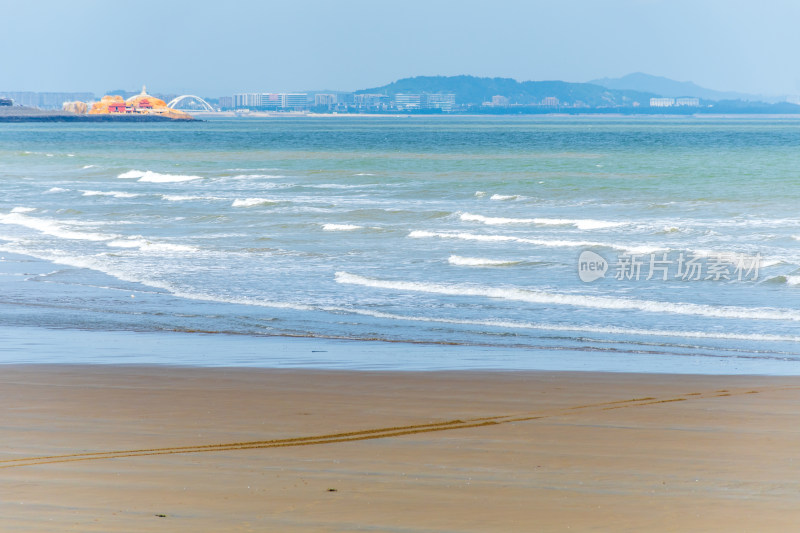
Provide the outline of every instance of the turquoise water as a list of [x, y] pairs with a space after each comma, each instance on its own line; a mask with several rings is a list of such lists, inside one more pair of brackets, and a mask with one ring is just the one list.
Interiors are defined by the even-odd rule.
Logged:
[[[58, 332], [69, 340], [82, 333], [135, 332], [163, 339], [179, 357], [146, 349], [150, 361], [196, 364], [292, 364], [292, 355], [236, 357], [225, 353], [193, 359], [187, 345], [211, 337], [225, 339], [240, 352], [255, 353], [277, 336], [357, 340], [324, 360], [302, 359], [307, 366], [375, 368], [375, 346], [403, 345], [380, 356], [381, 368], [461, 368], [604, 368], [730, 371], [738, 363], [752, 372], [797, 373], [800, 356], [800, 248], [800, 121], [788, 119], [607, 118], [327, 117], [323, 118], [220, 120], [188, 124], [2, 124], [0, 130], [0, 333], [6, 332], [5, 360], [115, 362], [113, 352], [86, 342], [56, 355], [24, 347], [25, 332]], [[606, 276], [586, 283], [579, 275], [579, 256], [588, 250], [607, 263]]]

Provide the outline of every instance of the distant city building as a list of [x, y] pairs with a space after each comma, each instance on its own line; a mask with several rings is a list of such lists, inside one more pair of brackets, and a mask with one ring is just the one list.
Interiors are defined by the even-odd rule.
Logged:
[[445, 112], [450, 112], [454, 110], [455, 106], [455, 94], [451, 93], [399, 93], [394, 96], [394, 105], [399, 110], [432, 109], [440, 109]]
[[455, 107], [455, 94], [451, 93], [435, 93], [431, 94], [424, 94], [420, 101], [423, 108], [432, 109], [440, 109], [444, 112], [452, 112]]
[[681, 98], [677, 98], [675, 104], [676, 106], [680, 106], [699, 107], [700, 103], [699, 98], [693, 97], [683, 97]]
[[421, 107], [422, 94], [413, 94], [399, 93], [394, 95], [393, 99], [395, 107], [400, 110], [405, 110], [420, 109]]
[[274, 109], [306, 109], [308, 106], [308, 95], [305, 93], [240, 93], [233, 96], [233, 107], [236, 109], [267, 110]]
[[382, 94], [367, 93], [363, 94], [353, 94], [353, 104], [356, 108], [364, 110], [375, 109], [384, 109], [390, 103], [390, 96]]
[[45, 92], [41, 93], [28, 91], [24, 92], [6, 92], [0, 91], [0, 97], [10, 98], [18, 105], [30, 107], [36, 107], [44, 109], [61, 109], [65, 102], [79, 101], [90, 102], [96, 98], [93, 93], [83, 92], [60, 92], [56, 93], [50, 92]]
[[257, 109], [261, 107], [262, 95], [261, 93], [239, 93], [233, 95], [234, 107], [238, 109]]
[[541, 101], [541, 105], [543, 106], [554, 107], [558, 107], [560, 102], [558, 98], [554, 97], [550, 96], [552, 97], [546, 97]]
[[314, 95], [314, 106], [333, 106], [338, 103], [338, 99], [336, 94], [331, 94], [319, 93]]
[[492, 95], [491, 105], [497, 107], [507, 107], [510, 105], [510, 101], [508, 97], [501, 95]]
[[285, 109], [291, 109], [298, 110], [308, 108], [308, 97], [307, 93], [281, 93], [281, 107]]
[[650, 98], [650, 107], [671, 107], [675, 105], [675, 98], [664, 98], [658, 97], [660, 98]]
[[234, 104], [233, 97], [229, 96], [223, 96], [219, 98], [219, 107], [222, 109], [230, 109], [234, 107]]

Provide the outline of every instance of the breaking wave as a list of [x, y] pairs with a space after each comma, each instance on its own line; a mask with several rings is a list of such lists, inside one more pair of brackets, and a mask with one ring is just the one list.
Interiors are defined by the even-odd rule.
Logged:
[[489, 217], [467, 213], [462, 213], [460, 217], [462, 221], [469, 221], [480, 222], [489, 225], [502, 225], [525, 224], [548, 225], [571, 225], [583, 230], [590, 229], [599, 229], [622, 226], [624, 222], [616, 222], [588, 219], [566, 219], [544, 218], [519, 218]]
[[167, 183], [182, 182], [202, 179], [201, 176], [168, 174], [163, 174], [151, 171], [130, 170], [117, 176], [120, 179], [136, 179], [140, 182], [161, 183]]
[[635, 310], [647, 312], [726, 318], [800, 321], [800, 311], [770, 308], [751, 308], [731, 306], [717, 306], [684, 302], [669, 302], [597, 296], [580, 294], [569, 294], [523, 289], [512, 287], [507, 288], [465, 285], [383, 280], [361, 276], [345, 272], [336, 272], [335, 279], [338, 283], [402, 291], [409, 291], [452, 296], [473, 296], [548, 305], [565, 305], [579, 307], [615, 310]]

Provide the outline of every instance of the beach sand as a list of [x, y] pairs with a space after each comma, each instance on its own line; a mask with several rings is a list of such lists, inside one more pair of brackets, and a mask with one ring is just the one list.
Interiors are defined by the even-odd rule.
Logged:
[[343, 372], [294, 370], [40, 365], [2, 367], [0, 379], [0, 531], [129, 531], [391, 531], [395, 532], [516, 531], [793, 531], [800, 522], [800, 378], [528, 372]]

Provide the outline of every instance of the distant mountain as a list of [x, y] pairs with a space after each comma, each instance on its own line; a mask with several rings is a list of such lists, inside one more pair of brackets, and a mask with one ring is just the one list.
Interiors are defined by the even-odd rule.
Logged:
[[610, 89], [639, 91], [657, 94], [666, 97], [697, 97], [702, 99], [715, 101], [728, 100], [763, 101], [764, 97], [742, 93], [718, 91], [702, 87], [692, 82], [681, 82], [662, 77], [637, 72], [618, 78], [605, 78], [590, 81], [586, 83], [599, 85]]
[[630, 90], [610, 89], [599, 85], [586, 83], [573, 83], [561, 81], [532, 81], [520, 82], [510, 78], [482, 78], [473, 76], [462, 75], [458, 76], [421, 76], [402, 79], [383, 86], [356, 91], [356, 95], [368, 93], [392, 95], [399, 93], [454, 93], [458, 105], [478, 105], [492, 100], [492, 96], [499, 95], [507, 97], [511, 104], [531, 105], [540, 104], [544, 98], [557, 97], [560, 103], [573, 105], [579, 102], [592, 107], [607, 107], [628, 106], [636, 102], [646, 106], [649, 102], [649, 98], [658, 95], [645, 92]]

